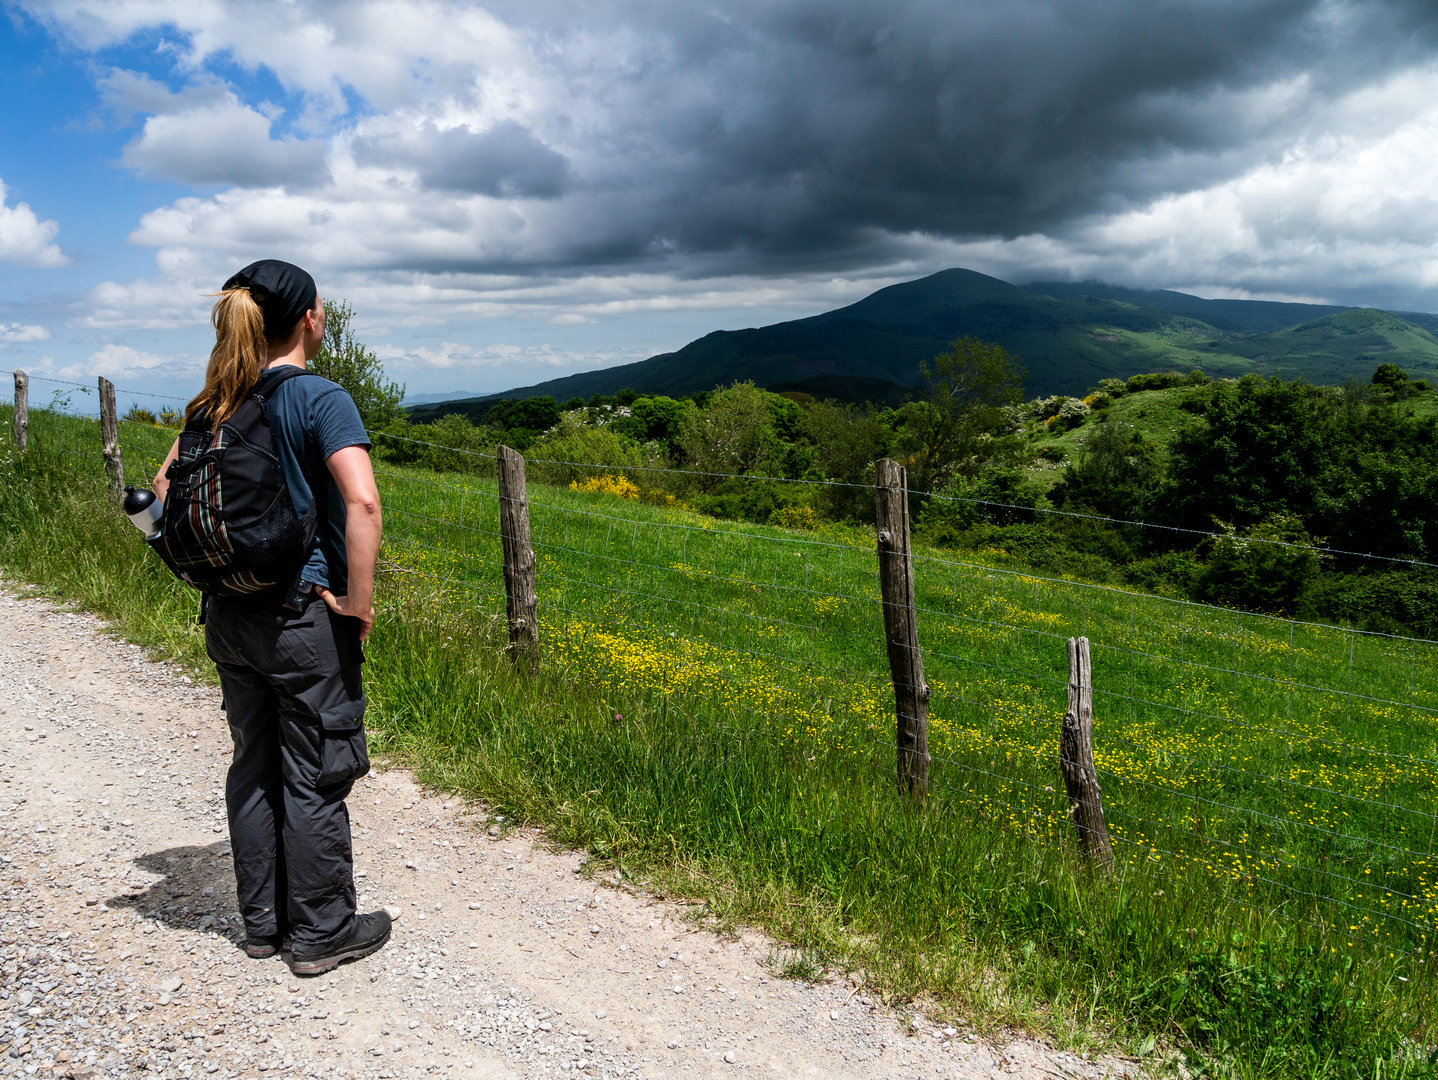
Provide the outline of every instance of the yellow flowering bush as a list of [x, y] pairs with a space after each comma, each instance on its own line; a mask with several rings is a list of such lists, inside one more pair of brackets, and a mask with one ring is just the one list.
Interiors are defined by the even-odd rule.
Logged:
[[596, 476], [570, 482], [570, 489], [579, 492], [600, 493], [626, 499], [636, 500], [640, 498], [641, 488], [622, 474], [611, 474], [607, 472]]
[[785, 528], [811, 531], [818, 527], [818, 517], [810, 506], [783, 506], [773, 511], [770, 517], [769, 524]]

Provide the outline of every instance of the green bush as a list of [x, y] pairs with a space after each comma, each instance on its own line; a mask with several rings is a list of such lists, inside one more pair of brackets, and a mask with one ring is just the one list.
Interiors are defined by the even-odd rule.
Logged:
[[1126, 390], [1130, 393], [1136, 393], [1146, 391], [1170, 389], [1185, 382], [1185, 376], [1175, 372], [1159, 372], [1153, 373], [1139, 374], [1129, 377], [1126, 382]]
[[527, 475], [539, 482], [565, 486], [572, 482], [585, 479], [605, 470], [636, 473], [635, 479], [644, 486], [660, 488], [662, 477], [645, 470], [664, 469], [668, 465], [663, 457], [613, 430], [611, 426], [590, 426], [564, 418], [555, 429], [533, 443], [525, 456], [530, 459]]
[[1242, 533], [1226, 525], [1224, 534], [1213, 542], [1211, 551], [1196, 584], [1196, 592], [1205, 602], [1271, 614], [1293, 614], [1319, 574], [1320, 558], [1311, 548], [1313, 541], [1295, 515], [1278, 514]]
[[698, 511], [717, 518], [746, 521], [757, 524], [782, 523], [775, 519], [791, 508], [801, 504], [801, 497], [792, 485], [761, 478], [735, 478], [722, 481], [710, 491], [692, 496], [689, 501]]
[[1157, 447], [1136, 429], [1111, 422], [1094, 426], [1077, 462], [1066, 467], [1062, 480], [1047, 494], [1053, 505], [1070, 509], [1089, 509], [1099, 514], [1129, 520], [1141, 519], [1162, 480], [1162, 463]]
[[938, 544], [952, 543], [958, 535], [980, 524], [1007, 525], [1032, 522], [1043, 495], [1042, 487], [1022, 469], [991, 468], [973, 478], [957, 477], [924, 503], [917, 516], [916, 531], [927, 540]]
[[495, 456], [498, 439], [492, 431], [474, 426], [463, 414], [449, 414], [430, 424], [410, 427], [411, 437], [427, 444], [416, 448], [415, 463], [438, 472], [456, 472], [480, 475], [492, 475], [495, 468]]

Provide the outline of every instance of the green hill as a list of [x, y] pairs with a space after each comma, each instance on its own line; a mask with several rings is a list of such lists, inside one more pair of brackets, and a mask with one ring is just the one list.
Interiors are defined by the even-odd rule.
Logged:
[[[1367, 378], [1376, 363], [1391, 359], [1417, 377], [1438, 376], [1438, 319], [1417, 313], [1410, 318], [1384, 311], [1262, 301], [1209, 300], [1170, 291], [1142, 291], [1090, 283], [1043, 283], [1024, 288], [969, 270], [954, 269], [882, 289], [852, 305], [812, 317], [751, 329], [712, 332], [676, 351], [632, 364], [563, 377], [492, 396], [515, 398], [549, 395], [559, 400], [632, 390], [680, 397], [743, 379], [843, 399], [885, 399], [920, 381], [919, 366], [962, 335], [1000, 343], [1028, 368], [1028, 395], [1076, 394], [1104, 379], [1149, 371], [1203, 369], [1217, 376], [1277, 373], [1336, 383], [1349, 376]], [[416, 419], [455, 410], [450, 402], [416, 407]]]

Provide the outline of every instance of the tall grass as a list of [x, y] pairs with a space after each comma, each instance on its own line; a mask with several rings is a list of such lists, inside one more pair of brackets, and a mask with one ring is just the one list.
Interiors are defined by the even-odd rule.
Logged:
[[[1383, 897], [1427, 888], [1432, 802], [1429, 644], [1361, 637], [948, 563], [937, 553], [920, 554], [920, 630], [934, 696], [934, 793], [918, 808], [894, 795], [890, 715], [869, 537], [857, 531], [810, 534], [725, 526], [689, 513], [560, 488], [531, 490], [547, 661], [537, 677], [518, 674], [504, 660], [493, 487], [481, 481], [388, 469], [382, 476], [388, 521], [381, 617], [368, 652], [369, 719], [378, 749], [415, 765], [429, 782], [487, 798], [632, 876], [707, 901], [715, 919], [765, 925], [805, 961], [845, 965], [895, 997], [917, 995], [979, 1024], [1018, 1022], [1078, 1043], [1114, 1038], [1135, 1049], [1171, 1041], [1235, 1077], [1432, 1075], [1425, 1054], [1434, 995], [1424, 922], [1383, 917]], [[192, 595], [173, 582], [104, 499], [87, 421], [32, 413], [32, 453], [0, 461], [0, 564], [41, 587], [115, 617], [124, 632], [194, 664], [203, 656]], [[1094, 641], [1103, 786], [1122, 856], [1112, 881], [1094, 875], [1073, 855], [1052, 748], [1062, 707], [1062, 637], [1086, 631]], [[169, 436], [126, 426], [130, 467], [157, 460]], [[1368, 922], [1343, 920], [1347, 904], [1373, 909]]]

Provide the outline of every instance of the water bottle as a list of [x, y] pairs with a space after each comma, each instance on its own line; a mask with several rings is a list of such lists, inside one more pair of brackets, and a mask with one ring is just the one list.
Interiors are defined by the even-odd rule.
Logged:
[[151, 490], [126, 486], [122, 510], [129, 519], [145, 536], [147, 540], [155, 540], [160, 534], [159, 523], [163, 515], [163, 504]]

